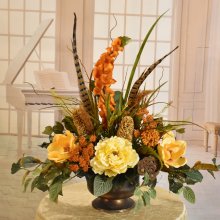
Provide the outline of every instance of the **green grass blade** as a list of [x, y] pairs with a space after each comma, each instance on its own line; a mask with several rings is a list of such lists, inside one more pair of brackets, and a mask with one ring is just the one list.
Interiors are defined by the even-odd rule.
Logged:
[[131, 72], [129, 79], [128, 84], [125, 95], [125, 104], [127, 101], [127, 99], [130, 91], [131, 85], [136, 69], [137, 66], [141, 56], [142, 52], [149, 37], [159, 20], [162, 18], [167, 11], [165, 12], [160, 16], [158, 18], [151, 27], [145, 37], [141, 45], [141, 46], [137, 55], [133, 66]]

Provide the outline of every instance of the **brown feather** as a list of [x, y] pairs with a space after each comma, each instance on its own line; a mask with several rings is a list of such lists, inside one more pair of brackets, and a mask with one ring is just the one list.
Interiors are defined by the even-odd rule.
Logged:
[[128, 99], [128, 107], [131, 107], [134, 103], [138, 92], [140, 87], [149, 74], [166, 58], [168, 56], [178, 48], [178, 45], [177, 47], [161, 58], [154, 63], [147, 69], [143, 72], [139, 78], [134, 84], [130, 92]]

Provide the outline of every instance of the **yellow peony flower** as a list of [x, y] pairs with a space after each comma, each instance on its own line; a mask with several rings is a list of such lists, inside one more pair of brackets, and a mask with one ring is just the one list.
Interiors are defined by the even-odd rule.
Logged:
[[138, 155], [134, 149], [132, 149], [132, 143], [126, 139], [115, 136], [104, 140], [103, 141], [99, 141], [95, 148], [95, 156], [90, 162], [90, 164], [95, 174], [100, 174], [100, 175], [104, 173], [106, 175], [110, 177], [126, 172], [128, 168], [132, 168], [137, 164], [139, 160], [139, 156]]
[[187, 159], [184, 157], [182, 156], [185, 154], [186, 148], [186, 142], [180, 140], [176, 141], [173, 134], [170, 133], [163, 137], [162, 143], [158, 146], [158, 152], [160, 157], [164, 163], [165, 166], [167, 167], [171, 166], [177, 168], [178, 168], [186, 164], [187, 163]]
[[62, 163], [69, 159], [70, 155], [70, 150], [74, 148], [75, 144], [75, 138], [73, 134], [69, 131], [67, 130], [65, 134], [55, 134], [54, 139], [53, 137], [53, 142], [49, 145], [47, 149], [48, 153], [48, 159], [51, 160], [55, 161], [57, 163]]

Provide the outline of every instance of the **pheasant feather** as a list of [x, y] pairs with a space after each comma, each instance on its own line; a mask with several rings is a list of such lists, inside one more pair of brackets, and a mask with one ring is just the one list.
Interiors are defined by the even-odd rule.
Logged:
[[139, 78], [134, 84], [130, 92], [128, 99], [128, 107], [131, 107], [134, 103], [135, 101], [140, 87], [149, 74], [166, 58], [168, 56], [178, 48], [178, 45], [177, 47], [161, 58], [151, 65], [148, 69], [143, 72]]
[[80, 97], [82, 101], [84, 107], [88, 113], [91, 112], [92, 109], [88, 93], [87, 89], [85, 85], [84, 79], [82, 73], [79, 61], [79, 58], [77, 53], [76, 38], [76, 28], [77, 18], [75, 12], [74, 15], [74, 19], [73, 34], [72, 47], [74, 62], [77, 74], [78, 81], [78, 85], [80, 93]]

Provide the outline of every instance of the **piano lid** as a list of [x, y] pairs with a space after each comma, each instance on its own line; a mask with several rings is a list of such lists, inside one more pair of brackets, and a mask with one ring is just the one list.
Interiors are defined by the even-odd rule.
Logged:
[[5, 84], [13, 84], [19, 73], [34, 50], [41, 39], [53, 21], [53, 19], [47, 19], [49, 20], [44, 20], [38, 27], [36, 31], [33, 36], [29, 39], [28, 43], [20, 50], [16, 56], [10, 63], [7, 71], [6, 76], [3, 82]]

